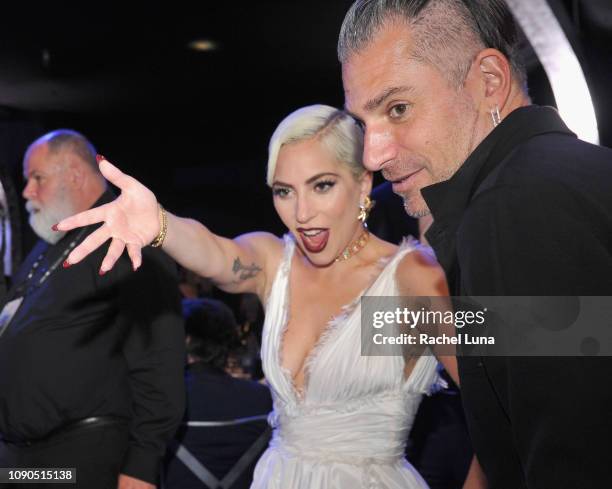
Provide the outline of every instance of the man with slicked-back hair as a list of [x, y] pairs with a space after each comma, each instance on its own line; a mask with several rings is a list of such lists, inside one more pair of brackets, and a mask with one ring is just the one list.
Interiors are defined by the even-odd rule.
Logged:
[[[372, 171], [379, 170], [403, 199], [406, 212], [416, 218], [432, 214], [434, 222], [426, 235], [447, 275], [452, 295], [493, 296], [612, 296], [612, 151], [577, 140], [553, 108], [532, 105], [527, 93], [525, 72], [517, 55], [517, 28], [503, 0], [357, 0], [347, 12], [338, 41], [347, 109], [365, 129], [364, 164]], [[567, 489], [612, 487], [609, 444], [612, 437], [612, 391], [607, 386], [612, 368], [611, 357], [465, 357], [459, 358], [461, 388], [472, 441], [491, 488]]]

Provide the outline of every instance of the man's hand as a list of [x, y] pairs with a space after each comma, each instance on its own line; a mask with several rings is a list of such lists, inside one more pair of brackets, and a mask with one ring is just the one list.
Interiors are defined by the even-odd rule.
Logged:
[[144, 481], [129, 476], [124, 474], [120, 474], [118, 480], [118, 484], [117, 489], [156, 489], [156, 486]]

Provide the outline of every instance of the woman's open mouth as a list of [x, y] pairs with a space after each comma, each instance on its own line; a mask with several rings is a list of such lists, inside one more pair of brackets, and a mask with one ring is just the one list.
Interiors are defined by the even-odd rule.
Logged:
[[297, 228], [300, 238], [305, 249], [312, 253], [318, 253], [324, 249], [329, 239], [329, 229], [325, 228]]

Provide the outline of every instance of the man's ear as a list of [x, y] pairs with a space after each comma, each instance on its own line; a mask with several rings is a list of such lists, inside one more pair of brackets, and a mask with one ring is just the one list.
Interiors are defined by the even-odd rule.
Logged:
[[477, 78], [481, 89], [482, 101], [484, 105], [483, 109], [489, 112], [497, 107], [502, 112], [509, 98], [512, 84], [512, 73], [510, 63], [506, 56], [496, 49], [488, 48], [480, 52], [477, 56], [474, 62], [475, 66], [478, 70]]
[[84, 163], [80, 161], [72, 156], [70, 156], [67, 163], [68, 175], [68, 182], [71, 187], [75, 189], [83, 188], [87, 177], [86, 171], [84, 167]]

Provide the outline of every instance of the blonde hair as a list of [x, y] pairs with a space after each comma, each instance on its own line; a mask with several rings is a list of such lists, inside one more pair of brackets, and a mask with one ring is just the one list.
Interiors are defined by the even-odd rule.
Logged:
[[352, 117], [343, 111], [326, 105], [317, 104], [301, 108], [288, 115], [277, 127], [270, 140], [266, 183], [271, 187], [280, 150], [283, 145], [318, 137], [322, 143], [334, 154], [338, 162], [346, 164], [356, 178], [362, 175], [366, 170], [362, 164], [363, 144], [363, 132]]

